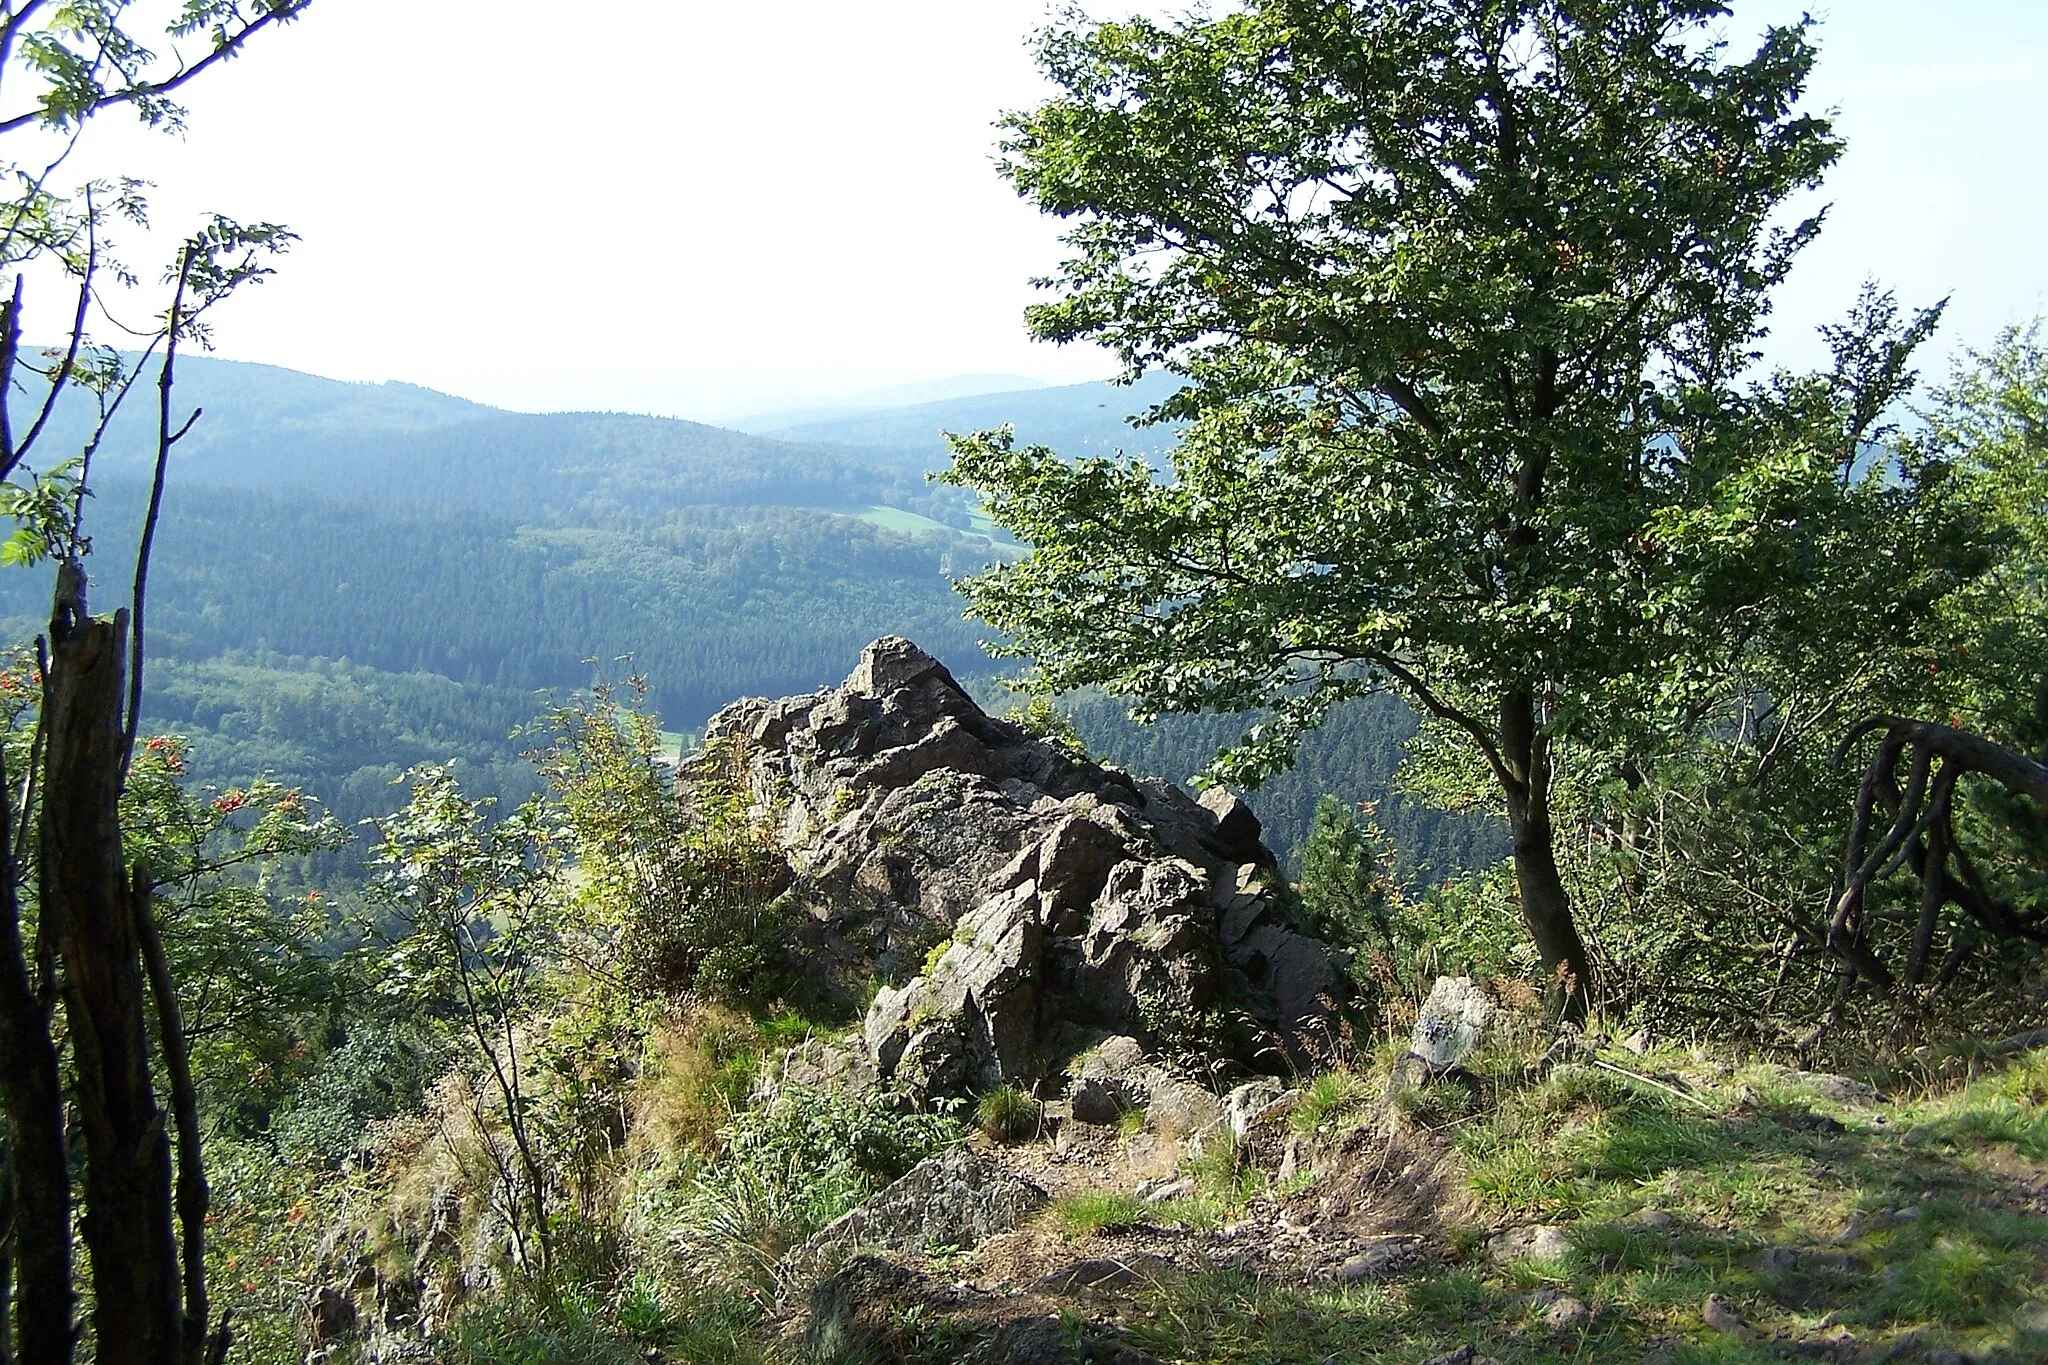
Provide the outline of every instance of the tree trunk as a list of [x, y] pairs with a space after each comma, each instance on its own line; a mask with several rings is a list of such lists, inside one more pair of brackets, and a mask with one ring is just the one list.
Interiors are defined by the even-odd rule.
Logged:
[[13, 1339], [15, 1365], [66, 1365], [72, 1356], [74, 1316], [70, 1230], [71, 1206], [63, 1124], [63, 1102], [57, 1053], [49, 1032], [47, 1017], [31, 985], [22, 944], [13, 857], [6, 843], [7, 810], [0, 804], [1, 863], [0, 908], [0, 1106], [5, 1108], [7, 1133], [6, 1158], [13, 1187], [12, 1224], [0, 1234], [11, 1239], [18, 1332]]
[[1528, 694], [1509, 697], [1502, 706], [1502, 750], [1512, 780], [1504, 784], [1522, 919], [1546, 975], [1551, 1006], [1562, 1018], [1581, 1023], [1587, 1014], [1591, 984], [1590, 964], [1556, 860], [1549, 804], [1551, 772], [1547, 739], [1538, 732], [1534, 701]]
[[44, 702], [47, 737], [41, 867], [42, 913], [49, 919], [64, 966], [64, 995], [77, 1079], [78, 1120], [86, 1152], [82, 1229], [91, 1263], [98, 1365], [177, 1365], [184, 1333], [173, 1224], [169, 1141], [152, 1083], [135, 898], [126, 876], [117, 805], [124, 778], [122, 706], [126, 669], [126, 611], [107, 622], [86, 615], [83, 570], [68, 563], [60, 568]]

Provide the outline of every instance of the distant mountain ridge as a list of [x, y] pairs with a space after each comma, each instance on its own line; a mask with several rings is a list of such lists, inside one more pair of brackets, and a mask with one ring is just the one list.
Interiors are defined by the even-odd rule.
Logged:
[[891, 450], [913, 460], [921, 457], [943, 465], [950, 453], [943, 432], [963, 433], [1011, 425], [1021, 444], [1041, 444], [1071, 455], [1104, 455], [1119, 451], [1158, 460], [1178, 439], [1179, 424], [1134, 425], [1132, 421], [1177, 392], [1182, 384], [1176, 376], [1156, 371], [1129, 385], [1105, 382], [966, 396], [883, 411], [848, 415], [777, 429], [774, 436], [787, 441]]
[[[177, 407], [205, 414], [175, 454], [152, 576], [149, 721], [191, 737], [194, 772], [206, 781], [242, 781], [264, 770], [326, 798], [349, 821], [387, 808], [400, 766], [441, 756], [460, 761], [474, 789], [516, 800], [532, 778], [508, 726], [537, 712], [542, 697], [643, 670], [666, 725], [686, 731], [735, 697], [800, 693], [839, 681], [864, 643], [886, 633], [908, 636], [944, 659], [962, 680], [991, 680], [996, 670], [951, 583], [1008, 552], [966, 492], [925, 480], [948, 459], [942, 433], [1014, 425], [1020, 439], [1080, 455], [1120, 450], [1157, 460], [1173, 445], [1173, 426], [1133, 427], [1128, 419], [1173, 393], [1172, 378], [973, 394], [796, 425], [767, 436], [677, 419], [617, 413], [515, 413], [404, 383], [341, 382], [271, 366], [197, 356], [179, 359]], [[95, 606], [119, 606], [154, 453], [153, 370], [115, 422], [92, 471]], [[1384, 798], [1385, 771], [1406, 732], [1366, 713], [1312, 762], [1256, 799], [1279, 849], [1299, 838], [1318, 793]], [[1084, 717], [1091, 743], [1175, 779], [1199, 769], [1237, 722], [1229, 719], [1139, 729], [1099, 702]], [[51, 587], [47, 568], [0, 570], [0, 620], [16, 642], [42, 629]], [[1469, 833], [1420, 808], [1401, 822], [1414, 864], [1461, 860]], [[84, 442], [95, 413], [89, 396], [69, 395], [32, 462], [43, 471]]]
[[1052, 386], [1027, 376], [998, 374], [971, 374], [885, 387], [837, 399], [801, 402], [768, 409], [718, 423], [732, 429], [766, 435], [807, 423], [833, 420], [888, 409], [915, 406], [952, 399], [1029, 391]]

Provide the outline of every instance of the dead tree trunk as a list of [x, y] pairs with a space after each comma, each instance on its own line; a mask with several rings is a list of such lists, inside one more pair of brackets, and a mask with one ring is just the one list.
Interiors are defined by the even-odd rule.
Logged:
[[[48, 1016], [31, 982], [23, 947], [11, 823], [6, 805], [0, 802], [0, 1106], [6, 1117], [6, 1159], [12, 1181], [12, 1214], [0, 1235], [8, 1241], [14, 1277], [14, 1308], [20, 1331], [12, 1337], [14, 1365], [66, 1365], [73, 1354], [74, 1310], [70, 1237], [49, 1232], [71, 1226], [71, 1192], [63, 1125], [63, 1101], [57, 1052], [50, 1035]], [[6, 1323], [0, 1321], [0, 1342], [8, 1338]]]
[[[2048, 944], [2048, 918], [2021, 910], [1992, 892], [1958, 840], [1952, 819], [1959, 780], [1970, 773], [1989, 779], [2048, 813], [2048, 767], [2009, 747], [1953, 727], [1879, 715], [1854, 726], [1836, 750], [1838, 763], [1861, 738], [1880, 730], [1884, 734], [1861, 783], [1846, 851], [1843, 889], [1835, 902], [1827, 936], [1827, 946], [1882, 996], [1891, 996], [1900, 982], [1916, 991], [1927, 981], [1941, 910], [1952, 905], [1993, 936]], [[1864, 913], [1871, 886], [1908, 865], [1923, 884], [1921, 904], [1902, 973], [1895, 973], [1868, 939]], [[1954, 953], [1939, 975], [1935, 988], [1951, 977], [1960, 960]], [[1879, 812], [1892, 817], [1883, 834], [1872, 842]]]
[[87, 615], [84, 570], [68, 562], [60, 567], [44, 695], [46, 749], [40, 871], [41, 907], [64, 964], [63, 990], [76, 1074], [78, 1119], [86, 1154], [82, 1230], [91, 1261], [96, 1358], [101, 1365], [179, 1365], [184, 1336], [177, 1245], [173, 1229], [170, 1144], [152, 1081], [138, 915], [143, 913], [125, 874], [118, 802], [124, 779], [123, 707], [127, 657], [127, 612], [105, 622]]

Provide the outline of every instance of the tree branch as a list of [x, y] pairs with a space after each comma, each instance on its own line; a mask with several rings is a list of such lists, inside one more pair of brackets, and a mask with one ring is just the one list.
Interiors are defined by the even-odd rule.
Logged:
[[132, 657], [123, 738], [123, 770], [131, 760], [139, 725], [143, 690], [145, 637], [144, 622], [148, 568], [160, 514], [170, 451], [198, 415], [197, 411], [175, 435], [170, 428], [175, 363], [183, 316], [185, 293], [193, 262], [193, 250], [189, 245], [183, 251], [167, 328], [165, 358], [159, 380], [158, 444], [149, 504], [137, 553], [131, 600]]
[[[81, 124], [105, 109], [145, 99], [170, 95], [211, 67], [234, 56], [248, 40], [265, 27], [297, 18], [310, 4], [312, 0], [287, 0], [248, 23], [238, 32], [212, 49], [206, 56], [162, 81], [145, 81], [96, 98], [76, 117]], [[44, 118], [44, 111], [39, 109], [0, 120], [0, 135]]]

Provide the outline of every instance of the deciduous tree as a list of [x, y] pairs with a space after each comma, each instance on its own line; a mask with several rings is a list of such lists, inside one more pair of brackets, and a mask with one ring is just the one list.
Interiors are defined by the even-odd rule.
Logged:
[[[1066, 222], [1070, 255], [1028, 321], [1040, 338], [1108, 345], [1133, 372], [1164, 366], [1186, 386], [1152, 415], [1189, 423], [1166, 472], [1135, 461], [1066, 460], [995, 433], [957, 440], [951, 479], [975, 488], [1032, 553], [967, 584], [972, 602], [1059, 689], [1099, 683], [1145, 713], [1210, 709], [1264, 712], [1220, 772], [1253, 779], [1286, 762], [1296, 739], [1345, 697], [1399, 689], [1482, 762], [1511, 827], [1521, 918], [1562, 1005], [1584, 1010], [1592, 967], [1556, 861], [1551, 792], [1560, 743], [1623, 734], [1682, 701], [1685, 666], [1738, 632], [1736, 595], [1674, 557], [1659, 528], [1719, 506], [1754, 532], [1745, 563], [1796, 561], [1798, 509], [1760, 495], [1790, 485], [1855, 484], [1856, 453], [1907, 377], [1905, 359], [1936, 315], [1897, 322], [1882, 308], [1840, 336], [1843, 364], [1805, 385], [1752, 379], [1772, 292], [1822, 222], [1794, 211], [1841, 150], [1828, 120], [1800, 108], [1815, 54], [1809, 21], [1768, 29], [1754, 50], [1733, 53], [1718, 35], [1729, 11], [1711, 0], [1254, 0], [1224, 17], [1059, 26], [1045, 38], [1040, 58], [1059, 95], [1010, 121], [1004, 171], [1023, 195]], [[1833, 427], [1817, 438], [1808, 399], [1817, 386]]]

